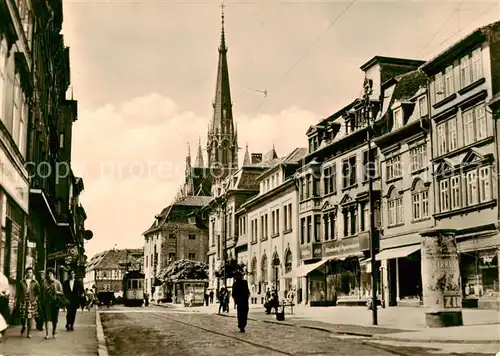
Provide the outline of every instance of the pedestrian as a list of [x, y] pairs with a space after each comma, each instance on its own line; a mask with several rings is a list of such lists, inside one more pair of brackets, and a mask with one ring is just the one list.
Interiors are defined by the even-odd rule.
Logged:
[[10, 312], [9, 308], [9, 304], [10, 286], [7, 277], [0, 271], [0, 337], [1, 339], [8, 327], [7, 321], [9, 318]]
[[[36, 323], [36, 329], [39, 331], [43, 331], [43, 322], [44, 324], [43, 316], [44, 314], [42, 308], [41, 298], [38, 298], [38, 311], [37, 315], [35, 319]], [[39, 273], [40, 277], [38, 281], [40, 288], [41, 289], [43, 281], [45, 280], [45, 271], [41, 270]]]
[[247, 281], [243, 279], [242, 273], [238, 271], [234, 276], [235, 280], [232, 287], [232, 296], [237, 307], [237, 313], [238, 327], [240, 330], [240, 332], [244, 332], [247, 325], [248, 314], [249, 310], [249, 301], [250, 293]]
[[80, 298], [80, 305], [82, 313], [83, 313], [87, 304], [87, 299], [88, 289], [85, 289], [85, 290], [81, 297]]
[[144, 296], [145, 306], [148, 307], [149, 303], [149, 295], [146, 291], [144, 294]]
[[225, 305], [226, 295], [225, 297], [226, 291], [224, 287], [223, 286], [220, 290], [219, 295], [219, 308], [218, 312], [220, 315], [220, 313], [225, 311]]
[[204, 297], [205, 299], [205, 303], [207, 307], [209, 304], [209, 295], [206, 291]]
[[48, 268], [46, 274], [46, 278], [42, 285], [42, 292], [41, 297], [43, 305], [45, 328], [45, 339], [49, 339], [49, 330], [48, 323], [52, 322], [52, 337], [56, 338], [57, 334], [56, 332], [60, 307], [64, 297], [63, 289], [61, 284], [55, 277], [55, 270], [52, 268]]
[[32, 320], [37, 316], [38, 312], [38, 301], [40, 294], [40, 286], [37, 281], [33, 277], [33, 271], [32, 267], [28, 267], [25, 271], [25, 277], [21, 283], [20, 294], [19, 292], [18, 301], [20, 306], [21, 326], [22, 324], [21, 335], [27, 332], [27, 338], [31, 338], [30, 331], [31, 333]]
[[214, 293], [212, 289], [209, 294], [210, 304], [213, 304], [214, 300]]
[[69, 279], [63, 283], [63, 288], [64, 294], [68, 300], [66, 322], [66, 327], [67, 331], [74, 331], [74, 324], [76, 317], [76, 313], [79, 308], [81, 302], [81, 298], [84, 293], [83, 287], [80, 281], [75, 279], [75, 271], [71, 270], [69, 272]]

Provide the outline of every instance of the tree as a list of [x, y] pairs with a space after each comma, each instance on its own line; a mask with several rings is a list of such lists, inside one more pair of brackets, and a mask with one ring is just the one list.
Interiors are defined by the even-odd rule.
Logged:
[[218, 278], [223, 278], [224, 276], [224, 270], [225, 272], [226, 279], [233, 278], [235, 272], [239, 272], [243, 274], [246, 274], [246, 267], [244, 263], [243, 262], [239, 263], [236, 259], [232, 259], [228, 261], [226, 261], [225, 269], [223, 264], [221, 265], [219, 269], [215, 272], [215, 276]]
[[208, 279], [208, 265], [202, 262], [185, 259], [181, 260], [178, 260], [172, 263], [166, 268], [161, 271], [158, 277], [162, 282], [172, 282], [178, 280], [186, 280], [190, 279], [199, 280], [204, 280]]

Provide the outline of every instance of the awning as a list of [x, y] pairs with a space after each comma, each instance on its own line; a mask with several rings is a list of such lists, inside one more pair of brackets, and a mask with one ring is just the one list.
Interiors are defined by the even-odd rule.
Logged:
[[324, 259], [320, 261], [315, 263], [305, 265], [301, 265], [286, 274], [285, 274], [284, 278], [291, 278], [304, 277], [306, 276], [313, 271], [321, 266], [328, 261], [328, 259]]
[[497, 235], [483, 238], [474, 238], [459, 242], [457, 248], [459, 253], [463, 253], [477, 251], [492, 249], [497, 249], [500, 245], [500, 237], [497, 233]]
[[415, 245], [407, 246], [402, 247], [394, 248], [381, 251], [380, 253], [376, 255], [376, 259], [377, 261], [384, 260], [388, 260], [390, 259], [406, 257], [415, 252], [421, 249], [421, 245], [419, 244]]

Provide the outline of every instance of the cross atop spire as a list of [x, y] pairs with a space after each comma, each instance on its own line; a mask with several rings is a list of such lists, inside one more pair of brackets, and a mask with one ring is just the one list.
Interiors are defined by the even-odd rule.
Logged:
[[224, 25], [225, 21], [224, 10], [225, 7], [224, 2], [223, 0], [220, 6], [221, 10], [221, 41], [219, 49], [219, 51], [226, 51], [227, 49], [225, 43], [225, 32]]

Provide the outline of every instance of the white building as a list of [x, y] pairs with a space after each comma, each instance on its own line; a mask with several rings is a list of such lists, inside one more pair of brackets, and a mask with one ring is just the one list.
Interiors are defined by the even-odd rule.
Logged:
[[287, 273], [300, 264], [297, 216], [297, 188], [293, 176], [296, 170], [300, 166], [301, 160], [308, 151], [304, 148], [297, 148], [290, 154], [262, 173], [257, 179], [260, 187], [259, 194], [242, 204], [237, 214], [240, 226], [247, 226], [240, 228], [240, 241], [247, 241], [248, 245], [245, 262], [248, 268], [252, 302], [262, 302], [266, 291], [277, 291], [280, 299], [286, 297], [285, 293], [291, 290], [297, 291], [297, 278], [285, 278]]

